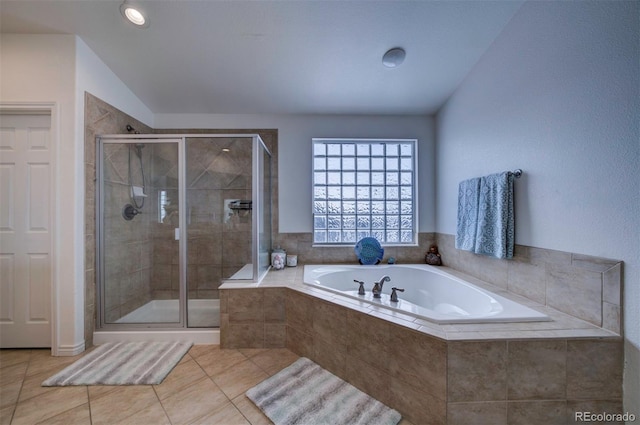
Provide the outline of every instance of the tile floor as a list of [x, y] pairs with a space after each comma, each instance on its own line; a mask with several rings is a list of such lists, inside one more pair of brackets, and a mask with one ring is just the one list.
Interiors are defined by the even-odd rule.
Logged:
[[259, 349], [237, 350], [221, 349], [217, 346], [194, 346], [160, 385], [146, 386], [116, 386], [40, 387], [41, 382], [81, 357], [50, 357], [50, 350], [40, 349], [0, 350], [0, 424], [93, 424], [133, 424], [137, 425], [186, 424], [270, 424], [269, 419], [243, 395], [245, 391], [295, 361], [299, 356], [286, 349]]

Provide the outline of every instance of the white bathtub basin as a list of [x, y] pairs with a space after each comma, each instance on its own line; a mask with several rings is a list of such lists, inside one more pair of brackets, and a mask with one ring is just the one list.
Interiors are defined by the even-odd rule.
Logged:
[[[332, 292], [428, 320], [437, 323], [470, 323], [547, 321], [551, 320], [548, 316], [533, 309], [478, 287], [455, 276], [437, 267], [418, 264], [417, 265], [378, 265], [372, 266], [350, 265], [305, 265], [303, 281], [306, 284]], [[378, 299], [374, 298], [371, 290], [375, 281], [386, 275], [391, 279], [383, 285], [382, 297]], [[405, 292], [398, 292], [399, 302], [390, 301], [391, 287], [403, 288]], [[358, 295], [359, 286], [354, 280], [365, 281], [365, 295]]]

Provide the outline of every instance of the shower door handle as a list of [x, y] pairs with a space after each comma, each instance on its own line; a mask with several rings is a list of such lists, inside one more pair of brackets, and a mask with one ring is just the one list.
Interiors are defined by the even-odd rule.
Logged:
[[180, 228], [174, 228], [174, 240], [180, 240]]

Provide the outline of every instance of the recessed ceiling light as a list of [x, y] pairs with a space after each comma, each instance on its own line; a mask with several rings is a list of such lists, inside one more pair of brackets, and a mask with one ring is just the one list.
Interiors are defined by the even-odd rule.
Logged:
[[125, 1], [120, 6], [120, 11], [123, 16], [130, 22], [139, 28], [145, 28], [149, 26], [149, 22], [148, 21], [141, 10], [137, 7], [130, 4]]
[[393, 68], [398, 66], [403, 63], [404, 59], [405, 59], [406, 53], [404, 49], [397, 47], [398, 48], [393, 48], [387, 51], [383, 56], [382, 62], [386, 67]]

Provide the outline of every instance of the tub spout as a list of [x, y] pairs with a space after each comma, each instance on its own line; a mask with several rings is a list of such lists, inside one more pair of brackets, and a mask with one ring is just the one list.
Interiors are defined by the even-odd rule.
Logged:
[[383, 289], [384, 282], [388, 282], [391, 280], [389, 276], [385, 275], [381, 277], [379, 281], [374, 283], [374, 285], [372, 289], [373, 297], [376, 298], [381, 298], [382, 289]]

